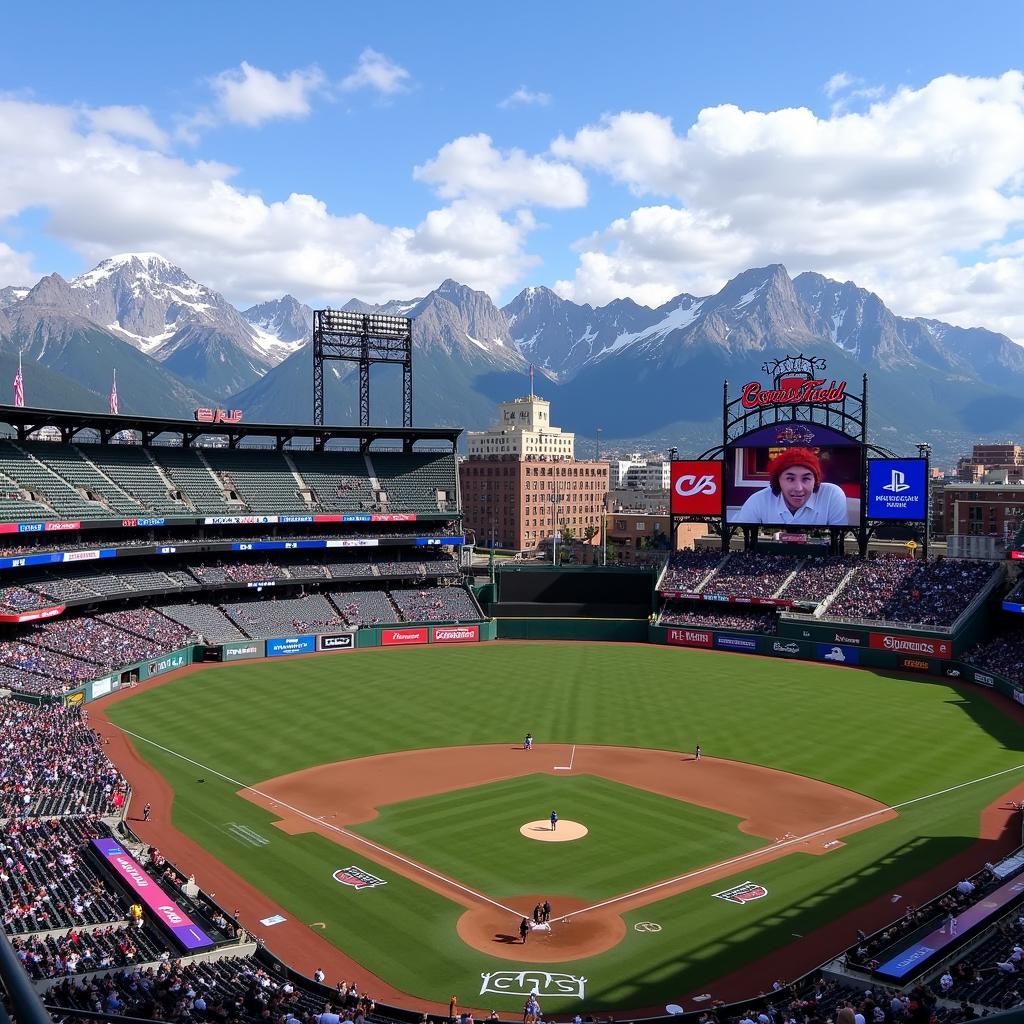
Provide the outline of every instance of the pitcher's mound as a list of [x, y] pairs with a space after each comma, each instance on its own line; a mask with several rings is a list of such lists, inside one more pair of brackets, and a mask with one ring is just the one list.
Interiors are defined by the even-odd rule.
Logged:
[[567, 842], [582, 838], [588, 834], [588, 828], [579, 822], [563, 819], [559, 819], [556, 829], [552, 831], [550, 821], [546, 819], [529, 822], [521, 826], [520, 831], [522, 835], [528, 838], [544, 842]]

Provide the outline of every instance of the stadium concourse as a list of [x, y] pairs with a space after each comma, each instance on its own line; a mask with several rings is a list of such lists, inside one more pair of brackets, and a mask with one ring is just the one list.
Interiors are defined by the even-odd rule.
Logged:
[[[250, 939], [234, 910], [195, 883], [188, 859], [172, 864], [131, 830], [145, 814], [90, 723], [89, 699], [182, 668], [177, 652], [246, 652], [295, 638], [315, 641], [280, 654], [322, 650], [319, 639], [380, 640], [386, 630], [426, 643], [437, 627], [482, 626], [485, 616], [459, 570], [462, 535], [455, 456], [458, 431], [223, 426], [4, 409], [11, 435], [0, 443], [0, 642], [0, 713], [0, 915], [12, 947], [56, 1014], [93, 1011], [112, 1021], [125, 1017], [181, 1022], [418, 1021], [422, 1010], [446, 1017], [446, 1006], [396, 1006], [398, 993], [360, 975], [303, 978]], [[795, 609], [823, 621], [924, 625], [948, 631], [1002, 582], [989, 563], [702, 552], [675, 554], [656, 588], [665, 596], [655, 624], [776, 636], [782, 617]], [[1019, 1004], [1024, 920], [1016, 910], [996, 921], [950, 964], [943, 960], [907, 990], [879, 983], [874, 954], [899, 938], [969, 911], [1001, 882], [990, 865], [973, 864], [961, 885], [903, 909], [880, 933], [858, 937], [838, 974], [780, 979], [764, 997], [736, 1007], [713, 1005], [691, 1016], [709, 1024], [818, 1024], [847, 1004], [873, 1024], [955, 1023]], [[1024, 684], [1024, 631], [989, 630], [961, 660]], [[144, 878], [202, 940], [184, 946], [125, 880]], [[702, 601], [721, 591], [758, 607]]]

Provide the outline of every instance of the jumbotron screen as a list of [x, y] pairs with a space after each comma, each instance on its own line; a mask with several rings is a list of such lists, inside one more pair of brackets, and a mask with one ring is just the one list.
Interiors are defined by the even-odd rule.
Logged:
[[746, 435], [727, 447], [724, 460], [724, 492], [727, 524], [762, 525], [793, 527], [850, 527], [859, 525], [861, 514], [863, 463], [861, 443], [839, 432], [815, 423], [787, 423], [761, 428]]

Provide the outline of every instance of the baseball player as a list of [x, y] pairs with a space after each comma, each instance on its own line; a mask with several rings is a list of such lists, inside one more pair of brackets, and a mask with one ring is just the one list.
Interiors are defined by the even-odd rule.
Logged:
[[553, 810], [550, 815], [550, 827], [552, 831], [556, 830], [558, 820], [558, 816], [557, 812]]
[[525, 737], [523, 743], [523, 749], [528, 750], [532, 750], [533, 743], [533, 739], [532, 734], [528, 732]]
[[700, 744], [698, 743], [695, 748], [695, 755], [694, 759], [697, 761], [701, 760], [702, 753]]

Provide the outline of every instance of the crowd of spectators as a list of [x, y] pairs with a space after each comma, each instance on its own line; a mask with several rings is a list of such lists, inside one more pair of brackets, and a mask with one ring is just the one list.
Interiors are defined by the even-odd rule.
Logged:
[[723, 558], [722, 552], [705, 550], [684, 550], [674, 553], [671, 557], [660, 584], [660, 589], [676, 591], [693, 592]]
[[953, 559], [941, 559], [925, 562], [892, 555], [884, 555], [866, 561], [856, 571], [829, 607], [829, 616], [851, 618], [874, 619], [939, 626], [951, 626], [992, 577], [994, 570], [992, 563]]
[[10, 821], [0, 844], [0, 891], [3, 928], [10, 933], [24, 933], [99, 924], [126, 918], [123, 906], [82, 857], [83, 846], [92, 838], [109, 834], [98, 818], [88, 816], [81, 818], [29, 818]]
[[300, 1024], [333, 1024], [334, 1020], [363, 1024], [375, 1010], [374, 1000], [353, 983], [341, 982], [332, 990], [319, 986], [299, 986], [264, 969], [254, 957], [231, 957], [210, 962], [164, 963], [152, 967], [123, 969], [84, 981], [61, 979], [45, 996], [49, 1004], [142, 1019], [185, 1024], [202, 1021], [283, 1024], [287, 1020]]
[[768, 555], [755, 552], [732, 552], [723, 566], [717, 569], [701, 592], [764, 598], [771, 598], [781, 589], [787, 578], [800, 564], [802, 557], [785, 555]]
[[46, 816], [70, 814], [112, 814], [123, 802], [127, 783], [105, 755], [99, 738], [89, 726], [85, 712], [56, 703], [34, 708], [12, 698], [0, 698], [0, 819], [21, 816]]
[[188, 645], [198, 639], [196, 632], [168, 618], [155, 609], [146, 607], [140, 607], [96, 614], [95, 619], [100, 622], [112, 626], [129, 633], [156, 641], [162, 649], [168, 651]]
[[1007, 918], [979, 945], [970, 950], [968, 956], [953, 964], [944, 974], [937, 985], [943, 995], [1001, 1009], [1009, 1009], [1024, 1002], [1024, 915], [1018, 912]]
[[857, 556], [813, 556], [806, 558], [800, 566], [798, 572], [782, 591], [779, 596], [788, 600], [821, 602], [835, 592], [847, 574], [859, 566], [862, 562]]
[[978, 668], [1006, 678], [1015, 683], [1024, 684], [1024, 627], [1018, 627], [977, 646], [962, 657], [964, 661]]
[[440, 586], [421, 589], [391, 589], [390, 596], [406, 621], [415, 622], [475, 622], [482, 618], [480, 611], [473, 599], [464, 588], [456, 586]]
[[733, 607], [718, 608], [712, 605], [688, 606], [670, 603], [661, 614], [659, 622], [662, 625], [679, 625], [718, 629], [745, 631], [774, 635], [777, 627], [777, 617], [775, 613], [762, 610], [749, 610]]
[[926, 925], [933, 923], [937, 926], [974, 904], [1006, 881], [997, 877], [987, 865], [980, 871], [960, 881], [954, 886], [923, 905], [908, 905], [899, 919], [884, 929], [870, 936], [859, 934], [857, 942], [846, 951], [847, 966], [863, 970], [871, 970], [878, 966], [880, 954], [898, 941]]
[[88, 615], [53, 620], [32, 628], [29, 634], [31, 642], [50, 651], [66, 656], [83, 656], [106, 672], [116, 667], [146, 660], [167, 651], [161, 642], [151, 638], [137, 635], [107, 624]]
[[39, 980], [154, 961], [170, 957], [161, 942], [149, 935], [147, 930], [119, 924], [93, 928], [71, 929], [66, 935], [20, 936], [11, 939], [16, 955], [33, 979]]

